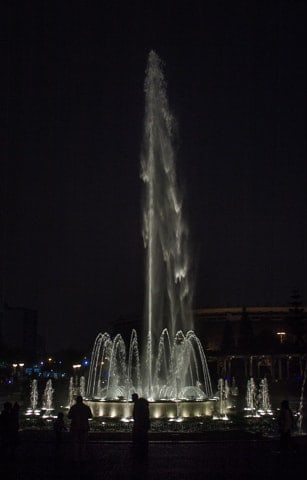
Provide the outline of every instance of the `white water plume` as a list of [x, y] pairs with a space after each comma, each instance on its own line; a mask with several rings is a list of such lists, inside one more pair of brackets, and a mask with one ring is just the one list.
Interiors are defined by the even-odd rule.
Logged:
[[202, 400], [212, 397], [212, 388], [205, 355], [201, 343], [193, 331], [191, 273], [191, 264], [188, 252], [188, 229], [184, 217], [182, 196], [178, 187], [173, 133], [175, 122], [168, 105], [165, 80], [161, 60], [155, 52], [150, 51], [145, 82], [145, 108], [144, 131], [141, 160], [141, 176], [144, 188], [143, 211], [143, 235], [146, 259], [145, 337], [141, 356], [139, 350], [136, 331], [132, 331], [128, 350], [120, 333], [112, 339], [107, 333], [97, 335], [93, 350], [86, 394], [91, 398], [108, 400], [117, 399], [131, 399], [131, 393], [135, 391], [149, 399], [187, 400]]

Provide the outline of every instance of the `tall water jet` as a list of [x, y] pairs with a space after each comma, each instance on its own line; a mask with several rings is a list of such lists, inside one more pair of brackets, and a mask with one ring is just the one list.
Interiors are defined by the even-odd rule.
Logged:
[[166, 93], [166, 86], [161, 61], [156, 53], [152, 51], [149, 55], [145, 83], [145, 109], [144, 132], [141, 159], [141, 176], [144, 188], [143, 211], [143, 235], [146, 259], [145, 331], [142, 354], [139, 350], [137, 334], [133, 329], [128, 350], [120, 333], [112, 339], [108, 333], [99, 333], [94, 343], [86, 392], [86, 397], [98, 400], [130, 400], [133, 390], [151, 400], [176, 401], [186, 400], [205, 401], [213, 395], [206, 357], [200, 341], [193, 331], [192, 310], [192, 291], [190, 277], [191, 270], [188, 252], [188, 230], [183, 216], [182, 200], [177, 183], [174, 143], [174, 119], [169, 109]]
[[45, 410], [45, 416], [49, 416], [54, 409], [53, 404], [53, 398], [54, 390], [52, 385], [52, 381], [50, 378], [46, 383], [45, 389], [43, 395], [42, 406], [42, 410]]
[[263, 378], [260, 382], [259, 391], [258, 398], [259, 396], [258, 409], [259, 413], [266, 414], [271, 414], [272, 412], [270, 401], [268, 383], [266, 378]]
[[[152, 395], [152, 362], [157, 352], [153, 352], [154, 346], [158, 344], [161, 332], [166, 325], [170, 336], [173, 340], [177, 332], [182, 330], [189, 331], [192, 327], [192, 291], [189, 279], [190, 267], [187, 245], [188, 231], [183, 216], [182, 201], [177, 183], [175, 164], [175, 155], [173, 143], [175, 121], [169, 109], [166, 93], [166, 87], [161, 60], [155, 52], [151, 51], [149, 55], [145, 87], [145, 114], [143, 148], [141, 160], [141, 177], [144, 183], [143, 234], [144, 244], [146, 251], [146, 288], [145, 317], [147, 325], [147, 358], [146, 363], [148, 371], [148, 395]], [[180, 338], [177, 343], [180, 350]], [[173, 372], [175, 376], [180, 372]]]
[[182, 200], [177, 183], [175, 164], [175, 153], [173, 143], [175, 127], [175, 121], [169, 109], [166, 94], [166, 85], [163, 73], [161, 61], [156, 53], [151, 51], [149, 56], [145, 86], [145, 115], [143, 149], [141, 160], [141, 177], [144, 183], [145, 189], [143, 216], [143, 235], [146, 252], [146, 304], [145, 315], [147, 319], [148, 331], [156, 341], [163, 328], [167, 326], [172, 339], [178, 330], [188, 330], [192, 328], [192, 291], [189, 277], [190, 271], [190, 264], [187, 245], [188, 231], [183, 216]]
[[218, 400], [216, 406], [216, 413], [218, 415], [213, 418], [215, 419], [221, 419], [228, 420], [227, 413], [227, 403], [229, 392], [229, 388], [227, 379], [220, 378], [218, 381], [218, 389], [217, 394]]
[[71, 407], [73, 405], [74, 401], [75, 392], [74, 379], [73, 377], [70, 377], [68, 391], [68, 407]]
[[249, 413], [247, 415], [252, 416], [256, 415], [257, 409], [257, 389], [253, 378], [250, 378], [247, 382], [246, 403], [245, 411], [246, 409]]
[[32, 412], [34, 413], [37, 408], [38, 402], [38, 395], [37, 380], [35, 379], [33, 379], [31, 383], [30, 399], [31, 407]]
[[30, 384], [30, 405], [27, 409], [25, 413], [26, 416], [40, 415], [40, 409], [38, 409], [38, 392], [37, 379], [33, 379]]
[[83, 376], [80, 377], [79, 386], [79, 396], [80, 394], [83, 398], [85, 395], [85, 377]]
[[307, 375], [307, 367], [305, 366], [303, 378], [302, 382], [300, 398], [298, 412], [297, 429], [299, 434], [302, 434], [303, 432], [302, 426], [303, 420], [303, 414], [304, 398], [304, 394], [305, 386]]

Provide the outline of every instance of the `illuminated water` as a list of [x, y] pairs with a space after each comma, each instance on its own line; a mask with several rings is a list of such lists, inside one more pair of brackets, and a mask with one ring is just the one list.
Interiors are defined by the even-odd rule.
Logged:
[[271, 413], [272, 411], [269, 392], [268, 383], [266, 378], [262, 378], [260, 382], [258, 398], [259, 399], [258, 404], [258, 412], [268, 414], [266, 413]]
[[258, 388], [253, 378], [250, 378], [247, 382], [246, 401], [246, 405], [245, 409], [248, 416], [272, 415], [272, 412], [267, 379], [265, 378], [261, 379]]
[[299, 403], [298, 414], [297, 429], [299, 434], [302, 434], [303, 432], [302, 426], [303, 422], [303, 415], [304, 397], [304, 393], [306, 380], [307, 374], [307, 367], [305, 367], [302, 384], [301, 389], [300, 399]]
[[188, 252], [188, 229], [184, 218], [182, 197], [177, 182], [174, 140], [175, 122], [168, 105], [165, 80], [161, 61], [153, 50], [149, 55], [145, 84], [145, 110], [144, 133], [141, 158], [141, 176], [144, 188], [143, 217], [143, 235], [146, 261], [145, 335], [142, 342], [143, 348], [141, 352], [136, 332], [132, 331], [129, 344], [126, 345], [120, 333], [112, 339], [108, 333], [100, 333], [95, 340], [86, 392], [86, 397], [100, 400], [129, 400], [133, 391], [152, 400], [202, 400], [212, 397], [212, 387], [206, 359], [202, 345], [192, 329], [193, 325], [191, 302], [193, 294], [190, 279], [191, 275], [190, 258]]
[[46, 383], [45, 389], [43, 394], [42, 405], [42, 410], [46, 411], [45, 412], [45, 415], [49, 415], [54, 409], [53, 402], [53, 398], [54, 390], [52, 385], [52, 381], [50, 378]]
[[82, 395], [80, 396], [85, 397], [85, 393], [86, 385], [85, 377], [83, 376], [80, 377], [79, 386], [79, 395]]
[[71, 407], [73, 405], [74, 401], [75, 394], [74, 379], [73, 377], [70, 377], [68, 391], [68, 407]]
[[[204, 352], [201, 344], [194, 332], [190, 331], [185, 335], [181, 332], [177, 333], [172, 343], [166, 328], [161, 334], [157, 354], [152, 364], [151, 399], [158, 400], [204, 400], [212, 395], [211, 384]], [[145, 382], [142, 382], [141, 365], [136, 331], [132, 331], [128, 352], [120, 333], [113, 339], [106, 333], [97, 336], [93, 350], [86, 394], [87, 398], [110, 400], [127, 400], [131, 398], [131, 394], [135, 391], [144, 396], [148, 395], [148, 386], [147, 376], [150, 371], [145, 369]]]
[[38, 395], [37, 380], [35, 379], [33, 379], [31, 383], [30, 399], [30, 403], [32, 412], [34, 412], [37, 410], [38, 402]]
[[220, 378], [218, 381], [217, 401], [216, 408], [216, 414], [215, 419], [220, 418], [227, 420], [227, 401], [229, 393], [229, 390], [228, 381], [223, 379], [224, 378]]

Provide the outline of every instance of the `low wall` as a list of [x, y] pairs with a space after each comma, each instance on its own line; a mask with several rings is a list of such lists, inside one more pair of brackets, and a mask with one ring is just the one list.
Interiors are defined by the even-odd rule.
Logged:
[[[149, 402], [150, 418], [154, 419], [163, 418], [175, 418], [177, 417], [188, 418], [208, 416], [212, 416], [215, 402], [211, 400], [206, 401], [192, 402], [193, 401], [185, 402]], [[128, 418], [132, 417], [133, 406], [133, 402], [92, 401], [86, 401], [86, 403], [91, 409], [94, 417], [117, 418]]]

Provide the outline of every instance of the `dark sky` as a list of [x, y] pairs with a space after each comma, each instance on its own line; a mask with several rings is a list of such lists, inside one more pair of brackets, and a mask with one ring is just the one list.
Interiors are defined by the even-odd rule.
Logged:
[[161, 8], [144, 1], [41, 1], [21, 2], [12, 0], [8, 11], [7, 86], [8, 143], [1, 169], [1, 222], [3, 227], [1, 269], [3, 297], [11, 305], [38, 309], [40, 328], [50, 350], [71, 345], [86, 348], [121, 315], [137, 315], [143, 312], [143, 245], [141, 235], [141, 187], [139, 162], [144, 110], [143, 86], [148, 52], [153, 48], [164, 61], [170, 106], [178, 122], [178, 171], [184, 192], [194, 260], [197, 265], [194, 307], [217, 306], [288, 304], [292, 289], [298, 288], [305, 303], [307, 292], [307, 221], [306, 217], [307, 183], [306, 151], [307, 45], [307, 1], [215, 1], [165, 2]]

